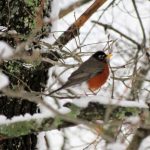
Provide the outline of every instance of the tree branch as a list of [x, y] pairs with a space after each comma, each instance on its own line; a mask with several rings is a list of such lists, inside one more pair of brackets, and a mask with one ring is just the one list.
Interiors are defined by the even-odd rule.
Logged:
[[138, 48], [142, 47], [141, 46], [141, 44], [140, 44], [133, 39], [129, 37], [120, 31], [116, 29], [110, 25], [105, 24], [95, 21], [91, 21], [94, 23], [104, 27], [106, 30], [109, 29], [114, 31], [122, 36], [128, 40], [136, 45], [137, 45]]
[[58, 45], [60, 49], [61, 48], [62, 49], [64, 45], [65, 45], [72, 39], [79, 34], [79, 30], [84, 24], [92, 15], [98, 8], [104, 4], [107, 0], [96, 0], [81, 16], [66, 30], [68, 31], [66, 31], [55, 41], [54, 45]]
[[143, 39], [142, 46], [144, 46], [145, 48], [146, 42], [146, 36], [143, 24], [138, 11], [135, 0], [132, 0], [133, 5], [137, 15], [141, 28], [143, 35]]
[[68, 14], [76, 8], [81, 6], [91, 1], [92, 0], [80, 0], [74, 3], [68, 7], [60, 11], [59, 16], [59, 18], [61, 18]]

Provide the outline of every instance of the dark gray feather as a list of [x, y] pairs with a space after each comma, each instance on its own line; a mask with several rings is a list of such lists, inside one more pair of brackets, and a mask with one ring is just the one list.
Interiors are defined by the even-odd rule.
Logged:
[[82, 64], [81, 65], [76, 71], [74, 71], [68, 79], [68, 80], [65, 85], [65, 88], [79, 83], [86, 81], [97, 74], [101, 72], [102, 72], [102, 71], [104, 67], [104, 63], [99, 61], [96, 59], [92, 57], [90, 58]]
[[102, 62], [98, 60], [93, 57], [90, 57], [89, 59], [82, 64], [81, 65], [77, 70], [72, 73], [68, 79], [68, 81], [61, 87], [51, 92], [50, 95], [60, 90], [71, 86], [74, 85], [81, 83], [88, 80], [92, 77], [101, 72], [102, 72], [102, 71], [104, 68], [105, 63]]

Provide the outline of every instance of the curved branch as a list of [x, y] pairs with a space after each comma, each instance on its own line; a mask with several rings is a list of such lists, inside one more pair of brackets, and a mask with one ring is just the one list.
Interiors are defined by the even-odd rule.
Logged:
[[62, 49], [64, 45], [65, 45], [72, 39], [76, 36], [79, 35], [79, 30], [84, 24], [92, 15], [98, 8], [104, 4], [107, 0], [96, 0], [81, 16], [66, 30], [68, 31], [66, 31], [55, 41], [54, 45], [58, 45], [60, 49]]
[[135, 0], [132, 0], [133, 5], [138, 18], [141, 28], [143, 35], [143, 39], [142, 46], [144, 46], [145, 48], [146, 42], [146, 36], [143, 24], [141, 19], [136, 5]]
[[110, 25], [105, 24], [95, 21], [91, 21], [94, 23], [104, 27], [105, 29], [109, 29], [114, 31], [119, 34], [123, 37], [125, 38], [136, 45], [137, 45], [138, 48], [141, 48], [141, 44], [140, 44], [133, 39], [129, 37], [120, 31], [116, 29]]

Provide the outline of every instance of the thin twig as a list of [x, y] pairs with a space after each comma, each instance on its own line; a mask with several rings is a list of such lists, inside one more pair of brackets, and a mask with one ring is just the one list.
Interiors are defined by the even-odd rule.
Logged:
[[141, 28], [143, 36], [143, 40], [142, 45], [143, 46], [145, 47], [146, 43], [146, 36], [144, 27], [140, 16], [137, 8], [135, 0], [132, 0], [133, 5], [138, 18]]
[[136, 46], [140, 48], [141, 46], [141, 44], [140, 44], [131, 38], [120, 31], [116, 29], [110, 25], [102, 23], [95, 21], [91, 21], [94, 23], [104, 27], [105, 29], [109, 29], [114, 31], [122, 36], [128, 40], [136, 45], [138, 45]]
[[104, 4], [107, 0], [96, 0], [81, 16], [66, 30], [68, 31], [66, 31], [58, 38], [54, 44], [54, 45], [58, 45], [60, 48], [61, 50], [65, 44], [66, 45], [71, 39], [72, 39], [76, 36], [77, 36], [79, 30], [84, 24], [92, 15], [98, 8]]
[[[83, 44], [87, 38], [88, 37], [95, 26], [95, 25], [94, 23], [87, 33], [85, 37], [82, 41], [81, 45], [83, 45]], [[103, 11], [101, 15], [99, 17], [97, 21], [99, 21], [108, 8], [112, 6], [116, 0], [113, 0]]]

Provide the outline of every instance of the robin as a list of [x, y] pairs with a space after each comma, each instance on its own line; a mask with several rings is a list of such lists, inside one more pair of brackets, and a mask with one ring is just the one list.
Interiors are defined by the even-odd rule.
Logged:
[[100, 88], [106, 81], [109, 75], [109, 67], [108, 62], [109, 58], [113, 55], [109, 54], [105, 54], [103, 51], [99, 51], [95, 53], [94, 53], [90, 58], [83, 63], [81, 65], [77, 70], [72, 73], [68, 79], [68, 81], [63, 85], [59, 88], [49, 93], [49, 95], [50, 95], [62, 89], [64, 89], [74, 85], [84, 83], [82, 82], [86, 81], [88, 86], [89, 90], [94, 91]]

